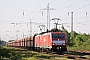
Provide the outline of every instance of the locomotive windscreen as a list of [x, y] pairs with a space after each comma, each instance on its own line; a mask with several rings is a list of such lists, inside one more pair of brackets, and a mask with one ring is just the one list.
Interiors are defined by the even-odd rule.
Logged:
[[52, 34], [52, 38], [65, 38], [65, 34]]

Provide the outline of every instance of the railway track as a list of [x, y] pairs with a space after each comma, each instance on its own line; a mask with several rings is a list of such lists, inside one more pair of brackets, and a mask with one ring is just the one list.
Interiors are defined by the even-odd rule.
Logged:
[[[68, 51], [64, 53], [63, 54], [55, 52], [49, 54], [52, 56], [64, 57], [68, 59], [81, 60], [90, 60], [90, 52], [80, 51]], [[46, 54], [45, 51], [44, 53]]]
[[68, 58], [81, 59], [90, 60], [90, 51], [69, 51], [63, 55], [69, 54], [71, 55], [67, 55]]
[[[73, 51], [69, 50], [63, 53], [54, 52], [50, 53], [51, 56], [55, 56], [64, 57], [68, 59], [81, 60], [90, 60], [90, 51], [81, 51], [77, 50], [79, 51]], [[46, 52], [42, 52], [40, 53], [47, 54]]]

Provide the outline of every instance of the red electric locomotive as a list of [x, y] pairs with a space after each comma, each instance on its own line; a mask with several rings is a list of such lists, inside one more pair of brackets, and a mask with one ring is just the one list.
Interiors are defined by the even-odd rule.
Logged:
[[66, 36], [65, 32], [47, 32], [49, 33], [40, 34], [36, 36], [35, 37], [35, 44], [34, 42], [35, 46], [35, 50], [42, 51], [52, 52], [53, 51], [63, 52], [67, 51], [66, 44]]

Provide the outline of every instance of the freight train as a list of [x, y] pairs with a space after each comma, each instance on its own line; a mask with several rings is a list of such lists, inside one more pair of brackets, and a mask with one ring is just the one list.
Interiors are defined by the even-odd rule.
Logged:
[[22, 39], [15, 40], [7, 43], [8, 46], [16, 47], [20, 47], [27, 48], [31, 50], [42, 52], [46, 51], [46, 52], [50, 53], [48, 52], [54, 52], [52, 51], [57, 52], [63, 52], [67, 51], [66, 42], [67, 38], [66, 40], [66, 33], [64, 32], [43, 32], [45, 33], [36, 34], [32, 36], [27, 37]]

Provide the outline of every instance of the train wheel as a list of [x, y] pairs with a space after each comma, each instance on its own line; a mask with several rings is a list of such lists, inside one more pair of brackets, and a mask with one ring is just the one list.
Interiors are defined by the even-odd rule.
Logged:
[[50, 53], [50, 50], [48, 49], [46, 49], [47, 54]]
[[41, 49], [39, 47], [38, 52], [41, 52]]
[[50, 50], [50, 53], [53, 53], [53, 50]]
[[38, 51], [36, 52], [40, 52], [40, 48], [35, 49]]
[[44, 48], [41, 48], [41, 52], [44, 52]]

